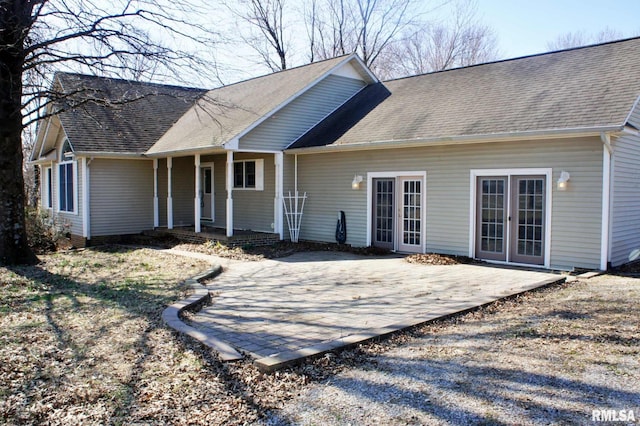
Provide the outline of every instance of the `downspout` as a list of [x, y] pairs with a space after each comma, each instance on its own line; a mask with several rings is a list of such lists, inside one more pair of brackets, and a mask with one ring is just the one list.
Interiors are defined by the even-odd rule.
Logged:
[[603, 146], [603, 163], [602, 170], [603, 174], [602, 185], [601, 242], [601, 249], [600, 269], [604, 271], [608, 269], [610, 240], [610, 232], [611, 186], [611, 161], [613, 153], [613, 148], [611, 144], [611, 134], [603, 132], [600, 135]]

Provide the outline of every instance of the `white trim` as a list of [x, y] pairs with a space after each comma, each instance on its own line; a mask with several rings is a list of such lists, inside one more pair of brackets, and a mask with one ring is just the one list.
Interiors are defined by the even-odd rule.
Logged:
[[[58, 178], [57, 203], [57, 208], [56, 212], [63, 214], [69, 214], [78, 215], [79, 208], [78, 203], [78, 193], [79, 189], [78, 174], [78, 169], [77, 160], [69, 160], [65, 161], [56, 163], [57, 174]], [[60, 210], [61, 203], [61, 199], [62, 193], [59, 186], [60, 182], [60, 166], [71, 164], [72, 170], [73, 180], [72, 184], [73, 196], [73, 210]]]
[[284, 220], [283, 210], [284, 170], [284, 162], [283, 160], [284, 156], [282, 152], [274, 154], [275, 176], [275, 186], [274, 209], [274, 227], [273, 231], [279, 235], [280, 240], [284, 240], [284, 228], [283, 224]]
[[91, 236], [90, 229], [90, 171], [88, 162], [86, 157], [81, 157], [82, 173], [82, 179], [83, 187], [82, 191], [83, 195], [82, 219], [83, 223], [83, 237], [90, 241]]
[[[210, 203], [211, 211], [211, 217], [202, 217], [201, 215], [201, 220], [210, 220], [211, 222], [215, 222], [215, 174], [214, 176], [215, 170], [215, 162], [205, 162], [200, 164], [200, 169], [201, 171], [208, 168], [211, 170], [211, 199]], [[204, 186], [204, 182], [202, 185]]]
[[234, 151], [227, 151], [226, 172], [226, 187], [227, 191], [226, 210], [226, 233], [227, 237], [233, 236], [233, 210], [234, 170]]
[[[233, 180], [232, 185], [234, 191], [264, 191], [264, 158], [249, 158], [245, 159], [234, 160]], [[235, 164], [242, 163], [246, 163], [248, 162], [254, 162], [255, 183], [254, 187], [245, 187], [246, 181], [246, 166], [243, 165], [243, 187], [235, 187]]]
[[[373, 191], [373, 186], [372, 182], [374, 178], [393, 178], [397, 179], [405, 177], [418, 177], [422, 178], [423, 189], [421, 203], [422, 203], [421, 214], [421, 229], [422, 253], [425, 253], [427, 248], [426, 217], [427, 206], [426, 202], [427, 198], [427, 171], [390, 171], [386, 172], [367, 172], [367, 215], [366, 219], [367, 223], [366, 242], [367, 247], [372, 245], [372, 213]], [[396, 237], [394, 243], [394, 250], [397, 250], [398, 240]]]
[[626, 117], [622, 124], [627, 125], [625, 124], [629, 123], [629, 120], [633, 114], [635, 109], [636, 109], [640, 101], [640, 96], [638, 96], [634, 102], [632, 107]]
[[558, 129], [509, 132], [488, 134], [443, 136], [428, 138], [419, 138], [413, 139], [372, 141], [335, 145], [328, 145], [315, 147], [287, 149], [287, 153], [294, 154], [308, 154], [379, 149], [387, 149], [429, 146], [438, 146], [496, 142], [503, 142], [521, 140], [537, 140], [554, 138], [558, 139], [599, 136], [601, 132], [620, 132], [624, 131], [624, 126], [603, 126], [601, 127]]
[[603, 175], [602, 184], [602, 200], [601, 235], [601, 249], [600, 270], [606, 271], [609, 259], [610, 212], [611, 194], [611, 154], [606, 144], [603, 144], [603, 158], [602, 171]]
[[172, 188], [172, 157], [167, 157], [167, 229], [173, 229], [173, 211]]
[[239, 153], [254, 153], [271, 154], [275, 154], [283, 152], [280, 150], [265, 150], [245, 149], [233, 149], [234, 152]]
[[158, 159], [153, 159], [154, 183], [153, 191], [154, 193], [153, 202], [154, 228], [159, 228], [159, 209], [158, 186]]
[[[42, 138], [40, 141], [38, 137], [39, 133], [36, 138], [36, 143], [40, 142], [37, 158], [41, 157], [44, 149], [50, 128], [52, 119], [50, 116], [47, 120], [47, 124]], [[36, 156], [34, 155], [36, 150], [35, 149], [31, 151], [30, 159], [31, 161], [35, 160]]]
[[194, 175], [195, 180], [194, 207], [194, 229], [196, 233], [201, 233], [201, 195], [200, 193], [202, 184], [201, 181], [201, 158], [199, 153], [194, 156]]
[[[511, 212], [511, 176], [544, 175], [546, 183], [546, 190], [545, 205], [546, 209], [545, 216], [544, 268], [550, 269], [551, 236], [552, 200], [553, 183], [552, 179], [553, 171], [551, 168], [513, 168], [509, 169], [470, 169], [470, 176], [469, 233], [469, 257], [475, 258], [476, 228], [477, 201], [476, 186], [477, 178], [483, 176], [508, 176], [507, 211]], [[506, 226], [506, 258], [510, 259], [510, 238], [511, 226]], [[506, 261], [505, 264], [516, 265], [523, 265], [519, 263]], [[539, 265], [527, 265], [530, 266], [541, 266]]]

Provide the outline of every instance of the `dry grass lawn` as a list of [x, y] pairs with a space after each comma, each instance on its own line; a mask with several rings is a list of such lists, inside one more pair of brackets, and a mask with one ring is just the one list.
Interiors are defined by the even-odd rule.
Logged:
[[409, 331], [381, 343], [374, 343], [325, 357], [273, 375], [260, 374], [249, 362], [223, 364], [206, 348], [167, 329], [160, 319], [164, 307], [186, 295], [181, 282], [210, 266], [199, 261], [166, 255], [150, 249], [108, 247], [42, 256], [40, 266], [0, 270], [0, 424], [222, 424], [283, 423], [332, 424], [411, 423], [549, 423], [585, 420], [583, 411], [595, 405], [634, 404], [640, 411], [640, 328], [640, 280], [608, 276], [543, 290], [460, 317]]

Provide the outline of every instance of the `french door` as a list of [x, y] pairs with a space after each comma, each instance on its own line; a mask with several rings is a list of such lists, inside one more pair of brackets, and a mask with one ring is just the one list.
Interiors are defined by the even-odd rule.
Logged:
[[400, 176], [391, 178], [379, 178], [373, 179], [372, 233], [372, 245], [402, 252], [422, 252], [424, 234], [423, 213], [423, 178], [410, 176]]
[[476, 235], [476, 257], [482, 259], [514, 262], [528, 264], [544, 264], [545, 253], [546, 201], [546, 176], [485, 176], [477, 178]]

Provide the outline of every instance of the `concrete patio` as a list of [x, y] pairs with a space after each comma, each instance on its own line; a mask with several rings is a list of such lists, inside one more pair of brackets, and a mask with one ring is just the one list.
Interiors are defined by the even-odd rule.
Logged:
[[207, 284], [213, 302], [191, 317], [190, 325], [211, 338], [224, 342], [256, 359], [256, 363], [262, 370], [273, 370], [305, 357], [353, 344], [441, 317], [472, 309], [499, 299], [563, 280], [564, 276], [540, 271], [465, 264], [440, 266], [410, 264], [398, 256], [372, 257], [340, 252], [305, 252], [280, 259], [255, 262], [224, 261], [225, 271]]

